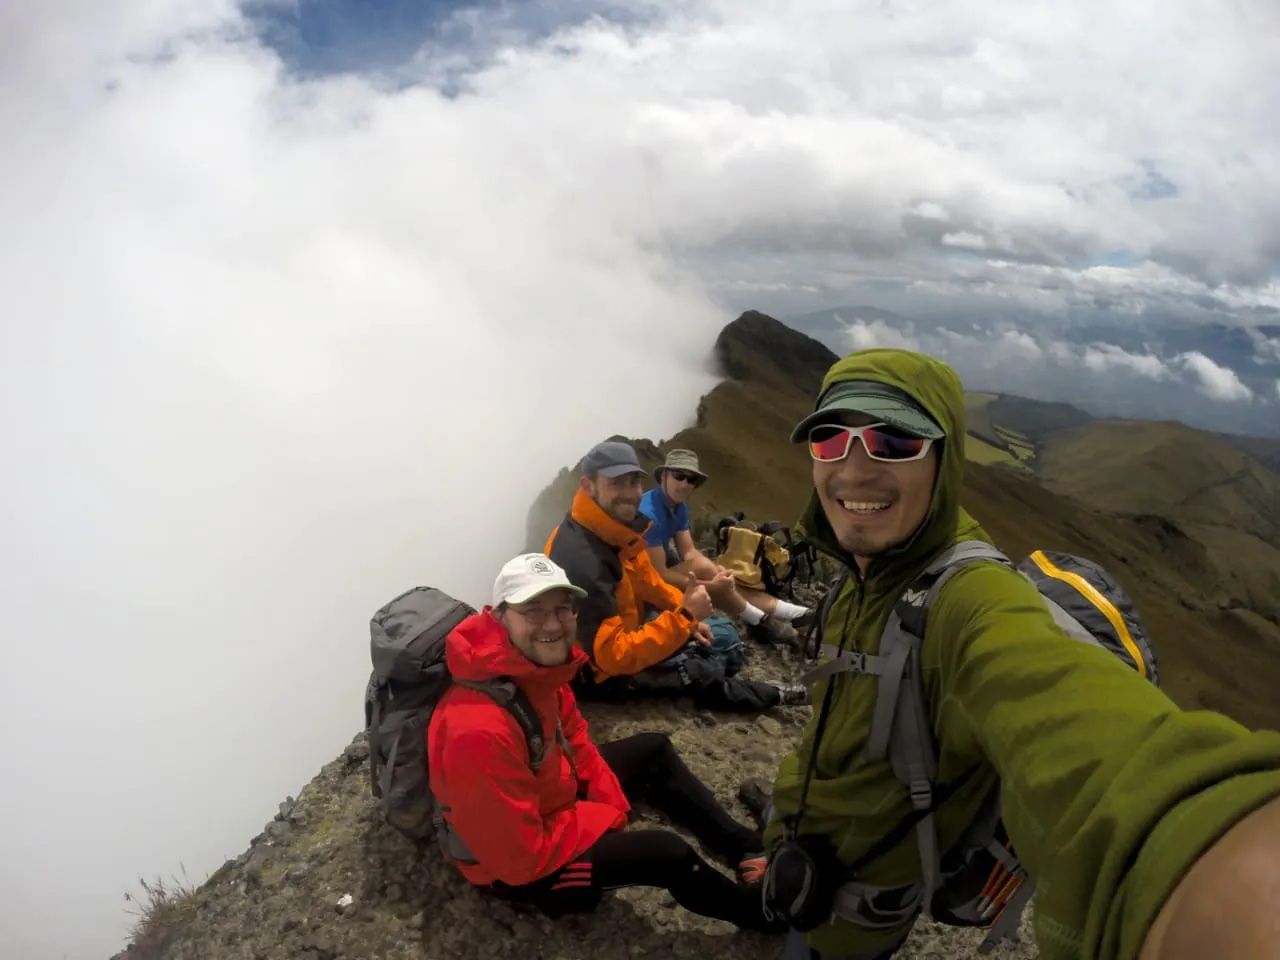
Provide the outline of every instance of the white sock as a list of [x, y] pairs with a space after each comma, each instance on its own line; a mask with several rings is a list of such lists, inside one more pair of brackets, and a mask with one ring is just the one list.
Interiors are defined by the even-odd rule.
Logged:
[[782, 600], [778, 600], [775, 608], [774, 615], [777, 618], [789, 622], [794, 620], [804, 615], [809, 612], [807, 607]]
[[744, 610], [739, 615], [741, 619], [749, 625], [757, 625], [765, 619], [766, 615], [762, 610], [748, 602], [745, 602]]

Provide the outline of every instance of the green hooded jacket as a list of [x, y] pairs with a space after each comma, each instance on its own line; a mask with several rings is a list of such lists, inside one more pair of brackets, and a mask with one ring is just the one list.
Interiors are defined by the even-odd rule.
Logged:
[[[939, 753], [939, 783], [951, 781], [978, 764], [980, 771], [941, 806], [935, 818], [942, 852], [953, 846], [998, 781], [1005, 825], [1018, 854], [1036, 881], [1035, 930], [1041, 954], [1046, 960], [1136, 958], [1159, 908], [1198, 856], [1233, 824], [1280, 793], [1280, 732], [1251, 732], [1219, 713], [1180, 710], [1165, 694], [1101, 649], [1070, 639], [1057, 628], [1029, 580], [998, 564], [975, 564], [955, 573], [931, 609], [922, 651], [922, 672]], [[939, 551], [959, 539], [991, 539], [959, 505], [963, 482], [964, 397], [960, 382], [948, 365], [917, 353], [880, 349], [851, 354], [831, 367], [821, 389], [851, 379], [880, 381], [910, 393], [945, 431], [934, 494], [925, 520], [908, 543], [873, 559], [864, 579], [838, 543], [815, 494], [799, 523], [803, 537], [853, 571], [824, 621], [824, 641], [869, 654], [878, 654], [879, 638], [897, 597]], [[851, 863], [911, 812], [910, 800], [887, 762], [869, 760], [864, 753], [876, 697], [876, 677], [845, 673], [818, 685], [813, 702], [821, 703], [826, 683], [837, 684], [821, 741], [814, 755], [816, 709], [797, 750], [784, 760], [775, 782], [775, 815], [765, 834], [770, 849], [782, 839], [783, 823], [797, 813], [807, 759], [816, 764], [798, 832], [830, 836], [842, 863]], [[809, 945], [834, 955], [880, 951], [903, 939], [909, 928], [875, 934], [838, 918], [809, 933]], [[915, 832], [858, 875], [876, 885], [902, 885], [921, 878]]]

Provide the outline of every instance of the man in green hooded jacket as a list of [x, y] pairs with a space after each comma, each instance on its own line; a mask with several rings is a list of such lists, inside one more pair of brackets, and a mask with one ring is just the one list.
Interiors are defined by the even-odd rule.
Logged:
[[[1016, 852], [1036, 882], [1035, 931], [1041, 957], [1050, 960], [1168, 960], [1175, 957], [1280, 956], [1280, 732], [1250, 732], [1219, 713], [1184, 711], [1104, 650], [1069, 638], [1056, 626], [1033, 585], [1010, 567], [977, 562], [955, 572], [930, 608], [920, 660], [928, 711], [938, 748], [938, 782], [961, 784], [934, 813], [940, 851], [953, 847], [998, 783], [1003, 820]], [[899, 596], [940, 552], [957, 541], [990, 538], [959, 505], [964, 463], [964, 399], [955, 371], [940, 361], [907, 351], [879, 349], [855, 353], [836, 363], [825, 377], [814, 412], [797, 426], [791, 440], [809, 442], [815, 490], [800, 524], [803, 537], [851, 571], [824, 621], [824, 640], [845, 650], [877, 655], [882, 631]], [[819, 709], [777, 775], [766, 842], [775, 850], [788, 823], [801, 836], [827, 838], [839, 864], [851, 865], [912, 814], [910, 798], [887, 762], [868, 758], [865, 748], [876, 701], [877, 677], [841, 672], [818, 684], [813, 701], [820, 704], [833, 683], [827, 718], [815, 748]], [[805, 936], [793, 932], [786, 956], [811, 960], [888, 958], [907, 936], [915, 917], [890, 930], [870, 930], [835, 916]], [[899, 843], [858, 871], [858, 882], [889, 888], [917, 883], [922, 873], [914, 834], [908, 831]], [[802, 810], [800, 800], [809, 764], [813, 769]]]

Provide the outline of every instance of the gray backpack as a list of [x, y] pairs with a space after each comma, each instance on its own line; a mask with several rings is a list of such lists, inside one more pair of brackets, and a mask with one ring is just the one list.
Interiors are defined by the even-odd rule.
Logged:
[[[868, 655], [822, 642], [821, 625], [849, 574], [847, 570], [833, 586], [816, 620], [811, 652], [820, 651], [831, 659], [805, 674], [806, 685], [843, 672], [877, 675], [878, 685], [872, 727], [865, 749], [868, 756], [889, 762], [911, 798], [913, 813], [846, 870], [848, 880], [836, 889], [831, 912], [867, 929], [894, 929], [923, 909], [941, 923], [989, 928], [979, 952], [988, 953], [1000, 939], [1014, 932], [1033, 891], [1033, 882], [1012, 848], [1001, 822], [998, 790], [993, 791], [983, 809], [952, 850], [939, 851], [933, 813], [978, 770], [974, 768], [949, 783], [937, 783], [938, 756], [920, 669], [920, 654], [929, 608], [949, 578], [969, 563], [992, 562], [1014, 566], [1003, 553], [983, 541], [963, 541], [942, 552], [899, 599], [881, 637], [878, 655]], [[1034, 583], [1056, 623], [1072, 638], [1102, 647], [1152, 683], [1159, 684], [1157, 665], [1144, 628], [1125, 592], [1101, 566], [1073, 555], [1036, 551], [1015, 568]], [[856, 873], [898, 845], [914, 829], [921, 860], [921, 881], [891, 888], [858, 882]], [[829, 704], [824, 701], [815, 735], [815, 754]], [[812, 754], [800, 811], [812, 769]], [[823, 701], [831, 700], [834, 682]]]
[[474, 609], [435, 588], [418, 586], [393, 599], [374, 614], [370, 622], [372, 671], [365, 696], [365, 718], [369, 749], [371, 790], [380, 800], [385, 820], [414, 841], [427, 838], [435, 825], [438, 838], [449, 855], [464, 862], [473, 861], [459, 837], [449, 829], [443, 815], [449, 811], [437, 808], [429, 787], [426, 736], [433, 709], [453, 682], [484, 692], [511, 714], [524, 734], [531, 766], [536, 772], [545, 757], [545, 744], [539, 720], [523, 692], [508, 678], [472, 683], [451, 678], [445, 660], [445, 639]]

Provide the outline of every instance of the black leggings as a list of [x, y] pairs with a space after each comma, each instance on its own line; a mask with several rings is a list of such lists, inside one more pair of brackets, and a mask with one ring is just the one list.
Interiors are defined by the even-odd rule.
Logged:
[[[552, 916], [595, 909], [605, 891], [639, 885], [666, 888], [680, 905], [695, 913], [727, 921], [748, 929], [775, 929], [763, 919], [759, 889], [744, 887], [707, 864], [683, 838], [671, 831], [657, 829], [608, 833], [572, 862], [536, 882], [516, 887], [498, 883], [491, 889], [502, 897], [530, 902]], [[694, 834], [711, 851], [734, 865], [748, 854], [762, 850], [761, 834], [735, 821], [720, 805], [709, 789], [689, 770], [665, 734], [647, 733], [600, 745], [600, 752], [619, 780], [629, 800], [648, 802]]]

